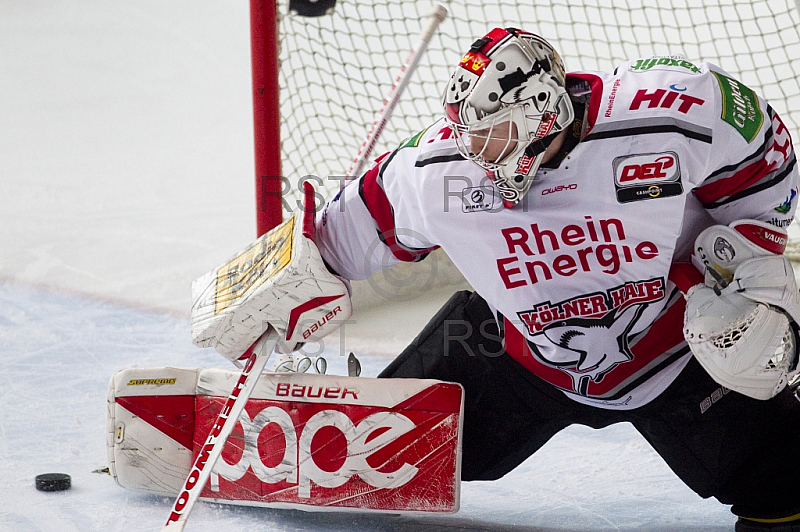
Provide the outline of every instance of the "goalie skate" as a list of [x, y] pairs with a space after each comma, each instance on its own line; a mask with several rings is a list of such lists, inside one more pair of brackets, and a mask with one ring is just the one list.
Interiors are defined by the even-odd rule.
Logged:
[[[222, 503], [296, 509], [382, 511], [394, 513], [455, 512], [459, 507], [460, 446], [463, 399], [460, 385], [430, 380], [404, 379], [372, 379], [309, 374], [283, 373], [262, 375], [200, 498]], [[111, 474], [122, 487], [173, 496], [177, 494], [223, 403], [236, 378], [236, 372], [214, 369], [139, 368], [120, 371], [111, 378], [108, 400], [108, 457]]]

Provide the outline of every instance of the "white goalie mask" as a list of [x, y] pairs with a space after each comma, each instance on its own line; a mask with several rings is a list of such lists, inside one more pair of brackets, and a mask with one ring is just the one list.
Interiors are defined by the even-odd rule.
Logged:
[[537, 35], [512, 28], [496, 28], [474, 43], [462, 59], [448, 83], [444, 93], [445, 119], [455, 133], [457, 145], [462, 154], [486, 170], [502, 195], [505, 206], [510, 208], [519, 202], [528, 190], [550, 142], [574, 120], [573, 107], [565, 88], [565, 69], [560, 57], [549, 43]]

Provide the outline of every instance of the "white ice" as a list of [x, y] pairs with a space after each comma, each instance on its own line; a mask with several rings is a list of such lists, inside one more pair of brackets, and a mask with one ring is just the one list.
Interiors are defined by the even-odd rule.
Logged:
[[[192, 347], [189, 335], [189, 282], [246, 245], [255, 235], [253, 188], [248, 12], [245, 0], [3, 0], [0, 9], [0, 368], [0, 531], [156, 531], [163, 525], [173, 500], [122, 490], [110, 476], [91, 472], [106, 465], [105, 440], [106, 386], [113, 371], [133, 366], [228, 366], [217, 353]], [[198, 503], [186, 531], [482, 530], [567, 531], [732, 531], [733, 515], [716, 500], [703, 500], [682, 484], [631, 426], [621, 425], [598, 431], [577, 427], [566, 429], [514, 472], [497, 482], [464, 484], [461, 511], [452, 517], [403, 517], [269, 510]], [[345, 337], [345, 347], [359, 352], [367, 377], [376, 375], [447, 297], [441, 289], [416, 301], [363, 311]], [[52, 471], [71, 474], [74, 487], [65, 493], [45, 493], [34, 490], [34, 475]], [[344, 372], [344, 359], [337, 344], [327, 347], [332, 372]]]

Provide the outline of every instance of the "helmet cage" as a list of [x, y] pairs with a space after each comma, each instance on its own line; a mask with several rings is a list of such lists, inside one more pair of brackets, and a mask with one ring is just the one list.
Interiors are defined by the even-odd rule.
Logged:
[[528, 129], [529, 120], [525, 117], [527, 104], [515, 104], [472, 124], [467, 125], [457, 124], [449, 120], [447, 122], [456, 134], [455, 139], [458, 150], [464, 157], [471, 160], [489, 172], [494, 172], [522, 153], [531, 141]]

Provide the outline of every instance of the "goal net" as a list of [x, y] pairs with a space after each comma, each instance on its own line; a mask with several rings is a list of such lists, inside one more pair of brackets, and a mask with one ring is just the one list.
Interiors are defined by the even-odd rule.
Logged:
[[[450, 14], [439, 27], [372, 154], [372, 159], [440, 117], [442, 87], [470, 43], [493, 27], [515, 26], [537, 33], [548, 39], [562, 55], [568, 70], [610, 70], [628, 58], [680, 54], [692, 61], [709, 61], [722, 67], [769, 101], [783, 119], [796, 143], [800, 137], [800, 0], [548, 0], [533, 2], [510, 0], [440, 0]], [[327, 200], [336, 193], [399, 72], [433, 3], [429, 0], [278, 0], [280, 116], [284, 210], [297, 205], [302, 179], [311, 179]], [[800, 229], [792, 223], [787, 253], [800, 273]], [[336, 4], [320, 17], [301, 16], [289, 6], [318, 8]], [[461, 278], [446, 258], [440, 262], [446, 273], [439, 278]]]
[[[439, 28], [372, 155], [376, 156], [397, 145], [399, 141], [423, 128], [441, 115], [441, 89], [463, 53], [474, 39], [496, 26], [513, 26], [537, 33], [548, 39], [562, 55], [568, 70], [610, 70], [629, 58], [656, 55], [683, 54], [690, 60], [715, 62], [767, 99], [780, 115], [797, 140], [800, 123], [800, 17], [794, 0], [555, 0], [525, 3], [514, 0], [454, 0], [441, 2], [450, 14]], [[297, 182], [305, 176], [315, 176], [315, 184], [324, 187], [326, 197], [335, 193], [392, 86], [430, 8], [431, 0], [341, 0], [324, 16], [308, 17], [289, 12], [288, 0], [279, 0], [281, 129], [283, 174], [288, 180], [287, 195], [297, 195]], [[304, 0], [298, 4], [323, 6], [334, 2], [329, 0]]]

